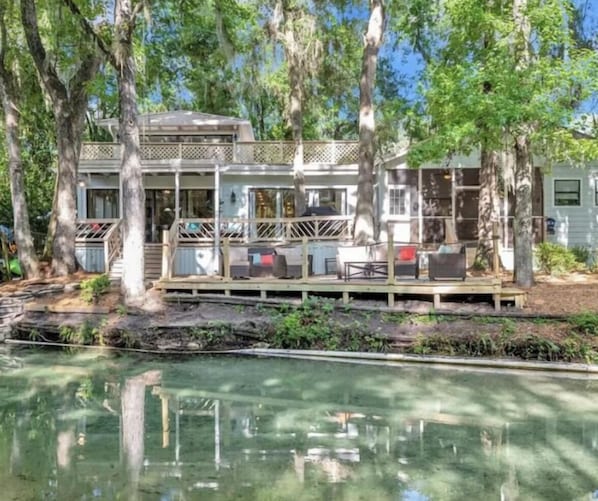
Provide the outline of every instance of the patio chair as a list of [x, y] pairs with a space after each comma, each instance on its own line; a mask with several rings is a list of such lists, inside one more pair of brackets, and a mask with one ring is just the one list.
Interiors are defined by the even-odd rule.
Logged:
[[[294, 246], [290, 247], [276, 247], [276, 255], [274, 258], [274, 276], [280, 278], [302, 278], [303, 254], [302, 247], [298, 246]], [[308, 275], [313, 275], [313, 255], [308, 253]]]
[[430, 280], [444, 279], [461, 280], [465, 280], [466, 276], [466, 253], [464, 244], [444, 244], [439, 247], [438, 251], [428, 255], [429, 276]]
[[230, 276], [233, 278], [246, 278], [250, 276], [250, 263], [248, 255], [248, 249], [245, 247], [229, 247], [229, 264]]
[[[394, 267], [394, 273], [396, 278], [400, 277], [417, 278], [419, 277], [419, 259], [417, 245], [398, 245], [394, 247], [394, 258], [395, 262]], [[387, 261], [387, 244], [383, 243], [374, 245], [374, 260], [380, 262]]]

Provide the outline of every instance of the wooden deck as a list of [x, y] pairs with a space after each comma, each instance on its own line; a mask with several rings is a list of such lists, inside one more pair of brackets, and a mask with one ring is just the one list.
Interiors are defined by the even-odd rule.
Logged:
[[393, 307], [397, 296], [403, 295], [428, 297], [432, 299], [434, 308], [440, 308], [442, 296], [455, 295], [482, 296], [491, 296], [496, 312], [501, 310], [501, 300], [514, 300], [519, 294], [524, 295], [525, 291], [516, 291], [510, 288], [508, 294], [503, 296], [500, 278], [468, 278], [464, 281], [431, 281], [427, 278], [402, 280], [398, 279], [391, 283], [385, 280], [354, 279], [350, 281], [340, 280], [332, 276], [318, 275], [303, 279], [253, 278], [236, 280], [220, 277], [194, 276], [163, 278], [154, 285], [166, 292], [187, 292], [191, 294], [220, 292], [226, 295], [250, 291], [259, 292], [261, 298], [267, 298], [269, 294], [294, 293], [305, 299], [311, 294], [341, 296], [344, 303], [349, 303], [352, 294], [378, 294], [386, 296], [389, 307]]

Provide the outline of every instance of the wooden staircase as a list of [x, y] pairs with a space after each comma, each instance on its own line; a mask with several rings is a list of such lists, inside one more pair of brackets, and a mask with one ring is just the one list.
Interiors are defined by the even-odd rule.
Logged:
[[[145, 280], [157, 280], [161, 277], [162, 263], [162, 244], [146, 244], [144, 247], [145, 273]], [[112, 283], [119, 283], [122, 278], [123, 268], [123, 261], [121, 256], [113, 261], [109, 273], [109, 278]]]

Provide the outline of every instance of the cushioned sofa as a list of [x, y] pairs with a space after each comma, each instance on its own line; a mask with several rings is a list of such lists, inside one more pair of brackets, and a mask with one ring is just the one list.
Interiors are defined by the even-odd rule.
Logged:
[[270, 247], [254, 247], [247, 250], [249, 261], [249, 277], [268, 277], [273, 276], [274, 264], [274, 260], [276, 253], [275, 249]]
[[464, 244], [444, 244], [439, 247], [438, 251], [428, 254], [428, 260], [429, 276], [430, 280], [444, 279], [461, 280], [465, 280], [466, 276], [466, 252]]

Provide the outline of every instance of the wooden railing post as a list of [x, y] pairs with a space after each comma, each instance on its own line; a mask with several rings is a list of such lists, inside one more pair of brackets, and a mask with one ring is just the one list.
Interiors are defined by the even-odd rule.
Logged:
[[388, 284], [393, 284], [395, 281], [395, 260], [393, 226], [392, 224], [389, 224], [388, 232], [387, 247], [387, 280]]
[[303, 236], [302, 241], [302, 281], [307, 282], [309, 275], [309, 266], [308, 243], [308, 238]]
[[163, 230], [162, 233], [162, 277], [169, 278], [171, 277], [170, 266], [170, 234], [169, 230]]
[[499, 233], [499, 225], [497, 221], [494, 221], [492, 225], [493, 252], [493, 270], [495, 277], [499, 277], [500, 275], [499, 247], [500, 236]]
[[230, 274], [230, 239], [226, 236], [222, 241], [223, 266], [223, 273], [224, 281], [230, 281], [231, 277]]

